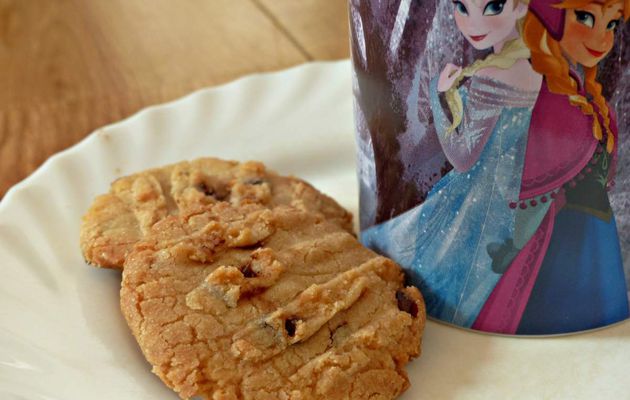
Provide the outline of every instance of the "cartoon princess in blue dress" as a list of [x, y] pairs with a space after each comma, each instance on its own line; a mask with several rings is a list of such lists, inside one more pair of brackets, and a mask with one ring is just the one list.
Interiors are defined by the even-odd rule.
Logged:
[[[433, 187], [424, 203], [392, 219], [362, 232], [362, 241], [370, 247], [397, 260], [407, 271], [411, 282], [422, 289], [430, 316], [460, 326], [501, 333], [546, 334], [584, 330], [628, 318], [628, 304], [616, 228], [605, 190], [611, 183], [614, 169], [616, 127], [596, 84], [593, 69], [612, 47], [612, 40], [589, 53], [596, 61], [585, 69], [585, 83], [571, 73], [565, 59], [566, 71], [549, 59], [563, 60], [570, 51], [558, 52], [554, 40], [562, 42], [562, 31], [547, 35], [551, 56], [540, 39], [533, 45], [535, 34], [549, 31], [548, 16], [552, 7], [554, 18], [575, 19], [595, 4], [587, 0], [570, 0], [561, 8], [554, 8], [549, 0], [533, 0], [528, 9], [526, 2], [511, 0], [454, 0], [454, 17], [460, 32], [477, 49], [492, 48], [493, 54], [462, 69], [449, 63], [431, 83], [431, 104], [436, 130], [444, 152], [454, 168]], [[597, 24], [612, 25], [627, 16], [628, 5], [617, 0], [602, 5]], [[583, 311], [572, 312], [575, 303], [592, 305]], [[576, 59], [576, 65], [588, 66], [583, 59]], [[451, 119], [446, 113], [441, 100], [447, 103]], [[459, 85], [464, 77], [470, 77], [466, 85]], [[558, 90], [568, 83], [572, 90]], [[519, 34], [521, 26], [527, 47]]]

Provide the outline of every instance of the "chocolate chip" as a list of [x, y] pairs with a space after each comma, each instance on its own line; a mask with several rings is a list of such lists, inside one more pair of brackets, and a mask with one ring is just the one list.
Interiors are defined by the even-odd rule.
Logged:
[[207, 196], [212, 196], [215, 194], [214, 190], [213, 190], [207, 186], [204, 182], [197, 184], [196, 186], [197, 190], [198, 190], [203, 193]]
[[258, 178], [254, 178], [249, 180], [245, 183], [252, 185], [260, 185], [264, 183], [264, 181], [262, 179]]
[[228, 200], [229, 194], [224, 192], [218, 193], [220, 192], [215, 192], [213, 195], [216, 199], [220, 201], [224, 201]]
[[403, 311], [409, 314], [414, 318], [418, 316], [419, 309], [417, 303], [410, 298], [408, 296], [405, 291], [399, 290], [396, 293], [397, 303], [399, 310]]
[[250, 260], [244, 267], [242, 267], [241, 271], [244, 277], [247, 278], [253, 278], [258, 276], [258, 274], [252, 269], [252, 265]]
[[262, 242], [259, 242], [249, 245], [238, 246], [239, 249], [248, 251], [252, 252], [259, 249], [264, 246], [264, 242], [260, 241]]
[[289, 319], [285, 320], [285, 329], [289, 337], [291, 337], [295, 336], [296, 330], [296, 324], [299, 320], [300, 319], [296, 319], [292, 318], [294, 319]]

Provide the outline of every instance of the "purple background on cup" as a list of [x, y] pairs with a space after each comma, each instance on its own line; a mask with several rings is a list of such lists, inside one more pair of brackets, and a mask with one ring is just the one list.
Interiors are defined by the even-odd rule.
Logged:
[[[349, 0], [353, 70], [360, 192], [360, 226], [364, 229], [394, 217], [424, 201], [426, 194], [436, 182], [452, 168], [443, 154], [435, 133], [428, 101], [428, 88], [430, 79], [437, 76], [447, 61], [464, 66], [486, 54], [472, 48], [458, 31], [452, 19], [452, 2], [441, 0]], [[619, 159], [616, 188], [610, 196], [615, 211], [626, 268], [626, 277], [630, 277], [630, 153], [629, 129], [630, 125], [630, 50], [628, 44], [630, 37], [630, 23], [621, 25], [613, 50], [599, 66], [599, 80], [603, 86], [603, 94], [616, 111], [620, 137]]]

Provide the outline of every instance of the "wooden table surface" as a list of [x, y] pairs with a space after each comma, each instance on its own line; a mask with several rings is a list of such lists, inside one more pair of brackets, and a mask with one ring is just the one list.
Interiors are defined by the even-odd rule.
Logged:
[[72, 145], [97, 128], [125, 117], [146, 106], [175, 99], [193, 90], [226, 82], [250, 73], [277, 70], [313, 60], [334, 60], [348, 57], [347, 0], [0, 0], [0, 199], [12, 185], [27, 177], [51, 155]]

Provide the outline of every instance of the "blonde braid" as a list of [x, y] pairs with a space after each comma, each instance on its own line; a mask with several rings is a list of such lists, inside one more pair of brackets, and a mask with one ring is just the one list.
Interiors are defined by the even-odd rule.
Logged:
[[450, 89], [446, 91], [445, 98], [453, 119], [451, 126], [446, 131], [447, 135], [451, 133], [461, 124], [463, 117], [463, 103], [458, 90], [459, 85], [464, 78], [473, 76], [479, 70], [486, 67], [497, 67], [503, 69], [510, 69], [518, 60], [530, 58], [530, 51], [520, 37], [507, 42], [502, 49], [500, 53], [495, 54], [491, 54], [484, 59], [476, 61], [469, 66], [463, 69], [461, 73], [453, 83]]

